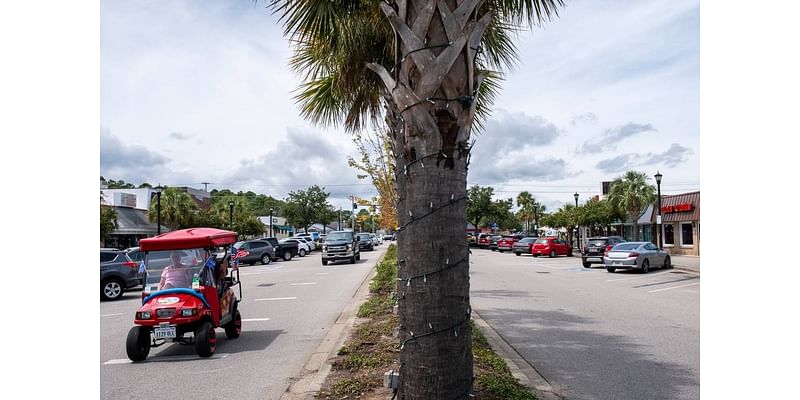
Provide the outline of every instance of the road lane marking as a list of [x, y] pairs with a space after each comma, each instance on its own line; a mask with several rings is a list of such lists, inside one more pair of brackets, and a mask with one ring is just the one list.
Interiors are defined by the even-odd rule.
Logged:
[[113, 313], [115, 314], [110, 314], [100, 315], [101, 318], [105, 317], [116, 316], [125, 315], [122, 313]]
[[696, 285], [700, 284], [700, 282], [696, 282], [694, 283], [683, 285], [673, 287], [658, 289], [649, 291], [649, 293], [651, 293], [668, 290], [680, 288], [690, 286]]
[[[139, 364], [150, 362], [162, 362], [181, 361], [190, 360], [213, 359], [221, 359], [227, 357], [230, 353], [215, 353], [214, 355], [207, 357], [202, 358], [196, 355], [187, 355], [165, 356], [154, 356], [147, 359], [141, 362], [136, 362]], [[132, 363], [132, 361], [128, 359], [113, 359], [103, 363], [103, 365], [126, 364]]]
[[632, 277], [607, 280], [605, 281], [609, 282], [613, 282], [629, 280], [642, 278], [658, 276], [669, 272], [667, 271], [657, 273], [653, 274], [644, 274]]
[[264, 321], [268, 321], [271, 319], [269, 318], [255, 318], [251, 319], [242, 319], [242, 322], [253, 322]]
[[295, 283], [289, 284], [292, 286], [309, 285], [316, 285], [316, 282], [304, 282], [302, 283]]
[[280, 298], [266, 298], [256, 299], [253, 301], [269, 301], [288, 300], [294, 300], [298, 298], [296, 297], [282, 297]]

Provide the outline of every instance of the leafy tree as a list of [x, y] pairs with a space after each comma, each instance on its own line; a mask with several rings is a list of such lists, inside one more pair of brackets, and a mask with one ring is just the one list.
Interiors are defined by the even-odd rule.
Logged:
[[639, 241], [638, 226], [638, 219], [642, 211], [651, 203], [656, 199], [656, 188], [648, 183], [649, 176], [643, 172], [633, 171], [627, 171], [624, 175], [617, 178], [611, 183], [608, 200], [613, 206], [619, 210], [624, 210], [632, 221], [634, 225], [634, 240]]
[[[160, 203], [161, 205], [161, 218], [162, 224], [167, 226], [172, 230], [180, 229], [191, 226], [193, 213], [197, 210], [197, 206], [194, 200], [186, 193], [174, 188], [168, 188], [162, 191]], [[158, 215], [157, 209], [158, 203], [155, 197], [150, 203], [149, 216], [150, 220], [157, 223]]]
[[470, 187], [467, 193], [467, 201], [466, 214], [467, 218], [476, 228], [480, 228], [482, 219], [491, 216], [493, 211], [492, 204], [492, 197], [494, 193], [494, 189], [490, 186], [486, 187], [482, 187], [475, 185]]
[[100, 210], [100, 239], [103, 243], [111, 233], [116, 229], [118, 225], [117, 218], [117, 213], [113, 208], [106, 206], [101, 205]]
[[330, 207], [327, 201], [330, 193], [324, 192], [324, 188], [315, 185], [304, 191], [290, 192], [288, 197], [285, 201], [286, 204], [283, 209], [282, 213], [289, 223], [303, 229], [307, 232], [308, 227], [324, 218], [323, 211]]
[[603, 200], [590, 199], [580, 208], [579, 225], [590, 227], [592, 231], [597, 231], [609, 225], [619, 218], [619, 214], [609, 201]]
[[[292, 67], [306, 78], [297, 97], [304, 117], [319, 123], [332, 125], [341, 122], [352, 132], [361, 129], [365, 120], [378, 121], [382, 116], [388, 128], [398, 177], [398, 257], [406, 261], [400, 277], [426, 276], [425, 283], [398, 284], [400, 315], [400, 399], [441, 399], [463, 397], [472, 391], [472, 364], [467, 243], [463, 240], [466, 223], [466, 182], [471, 130], [477, 116], [485, 116], [498, 87], [498, 74], [487, 69], [511, 65], [517, 57], [513, 38], [518, 27], [535, 25], [552, 14], [562, 0], [437, 2], [430, 0], [399, 1], [393, 6], [381, 1], [332, 2], [321, 0], [272, 0], [273, 9], [279, 13], [295, 46]], [[459, 265], [438, 272], [448, 260]], [[430, 332], [434, 334], [414, 336], [411, 332]], [[448, 327], [441, 332], [430, 330]]]
[[397, 195], [394, 166], [391, 157], [391, 150], [390, 141], [387, 133], [380, 133], [376, 132], [371, 133], [355, 132], [353, 140], [356, 144], [361, 155], [361, 159], [357, 161], [348, 155], [348, 165], [362, 172], [357, 177], [361, 179], [370, 178], [379, 195], [375, 202], [381, 205], [381, 226], [388, 228], [394, 228], [397, 224], [396, 211]]
[[519, 230], [521, 227], [519, 220], [513, 212], [511, 211], [513, 207], [513, 199], [509, 198], [510, 199], [497, 200], [492, 203], [492, 207], [491, 216], [498, 225], [499, 228], [504, 231], [510, 231]]

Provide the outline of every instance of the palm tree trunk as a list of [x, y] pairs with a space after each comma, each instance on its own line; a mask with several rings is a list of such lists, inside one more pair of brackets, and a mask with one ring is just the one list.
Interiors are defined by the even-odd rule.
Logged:
[[468, 142], [474, 114], [474, 94], [483, 77], [476, 77], [473, 60], [482, 35], [491, 18], [488, 14], [476, 21], [471, 17], [478, 0], [464, 0], [455, 14], [444, 1], [413, 0], [397, 2], [397, 10], [382, 2], [380, 7], [398, 34], [401, 54], [405, 55], [394, 75], [378, 64], [367, 65], [380, 76], [397, 111], [390, 122], [397, 175], [398, 201], [398, 296], [400, 323], [400, 378], [399, 399], [440, 399], [463, 398], [472, 392], [472, 363], [469, 288], [468, 245], [463, 239], [466, 222], [466, 183], [469, 148]]

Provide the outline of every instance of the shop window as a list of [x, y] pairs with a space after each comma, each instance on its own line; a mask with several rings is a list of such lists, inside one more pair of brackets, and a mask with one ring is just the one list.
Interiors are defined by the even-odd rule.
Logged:
[[681, 245], [686, 246], [693, 246], [693, 231], [691, 223], [681, 223]]
[[671, 224], [667, 224], [665, 225], [661, 225], [663, 226], [664, 234], [664, 244], [667, 245], [672, 246], [675, 244], [674, 237], [674, 226]]

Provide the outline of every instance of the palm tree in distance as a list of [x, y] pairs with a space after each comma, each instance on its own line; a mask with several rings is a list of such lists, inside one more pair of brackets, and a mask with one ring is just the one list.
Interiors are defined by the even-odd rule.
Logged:
[[536, 25], [555, 14], [556, 6], [563, 6], [563, 0], [434, 1], [430, 0], [400, 0], [392, 4], [379, 0], [331, 2], [327, 0], [272, 0], [272, 8], [281, 15], [285, 31], [295, 45], [291, 65], [305, 80], [296, 98], [306, 119], [324, 125], [341, 125], [353, 132], [384, 119], [394, 158], [398, 199], [398, 295], [400, 323], [400, 365], [399, 399], [443, 399], [467, 397], [472, 391], [472, 363], [469, 290], [468, 247], [463, 238], [466, 225], [466, 181], [472, 138], [472, 126], [486, 116], [499, 87], [499, 70], [511, 67], [518, 58], [513, 36], [519, 28]]
[[[161, 218], [162, 224], [173, 230], [189, 226], [191, 224], [193, 212], [197, 210], [197, 206], [193, 199], [186, 193], [174, 188], [168, 188], [162, 191], [160, 203], [161, 205]], [[150, 221], [157, 221], [157, 203], [154, 198], [150, 203], [149, 214]]]
[[519, 216], [524, 220], [526, 232], [530, 232], [530, 221], [533, 214], [534, 200], [532, 195], [528, 191], [524, 191], [519, 193], [516, 199], [517, 203], [517, 206], [521, 208], [519, 212]]
[[618, 210], [625, 212], [631, 219], [634, 225], [634, 240], [639, 241], [638, 223], [638, 219], [643, 210], [656, 199], [656, 188], [648, 183], [649, 178], [645, 173], [636, 171], [627, 171], [624, 175], [615, 179], [611, 184], [608, 198], [609, 202]]

